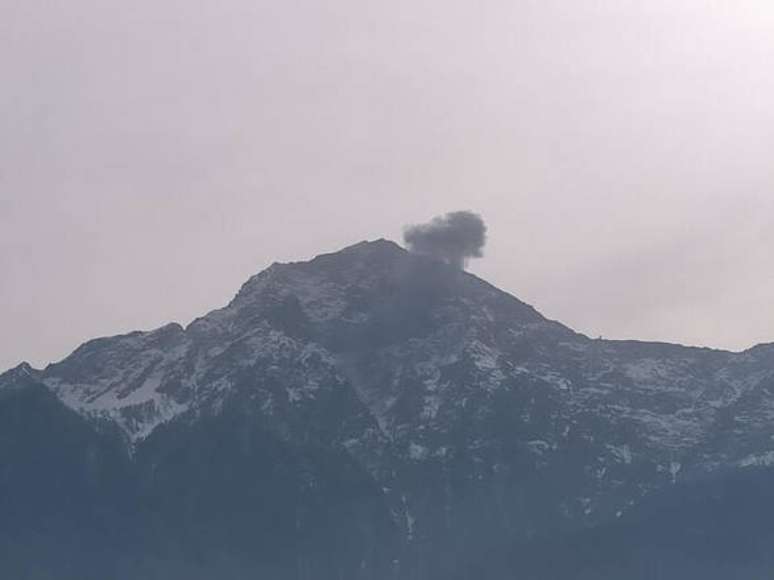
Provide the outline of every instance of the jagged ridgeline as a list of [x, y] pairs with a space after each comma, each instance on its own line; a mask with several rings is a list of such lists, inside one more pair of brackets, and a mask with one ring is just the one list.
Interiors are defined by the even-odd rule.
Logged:
[[769, 578], [774, 561], [774, 346], [760, 346], [741, 354], [663, 344], [592, 340], [540, 315], [535, 309], [453, 265], [382, 240], [360, 244], [303, 263], [275, 264], [248, 280], [230, 304], [183, 327], [176, 325], [87, 342], [66, 359], [39, 371], [25, 364], [0, 376], [0, 577], [30, 580], [245, 580], [403, 580], [752, 579]]

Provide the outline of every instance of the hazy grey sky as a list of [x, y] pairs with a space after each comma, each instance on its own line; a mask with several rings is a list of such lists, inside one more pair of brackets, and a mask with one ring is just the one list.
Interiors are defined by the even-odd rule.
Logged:
[[477, 0], [283, 1], [239, 0], [5, 0], [0, 25], [0, 369], [26, 359], [38, 366], [62, 357], [87, 338], [193, 318], [225, 303], [248, 276], [275, 261], [300, 260], [364, 239], [400, 236], [402, 226], [449, 210], [471, 209], [484, 215], [491, 234], [485, 257], [471, 269], [551, 316], [591, 335], [665, 340], [738, 349], [774, 338], [774, 161], [774, 4], [769, 0]]

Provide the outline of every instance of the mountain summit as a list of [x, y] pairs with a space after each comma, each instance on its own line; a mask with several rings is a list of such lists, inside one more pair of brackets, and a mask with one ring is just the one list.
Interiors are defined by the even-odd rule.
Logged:
[[[468, 274], [429, 258], [410, 254], [392, 241], [380, 240], [358, 244], [302, 263], [275, 264], [248, 280], [229, 305], [194, 321], [185, 329], [173, 323], [156, 330], [94, 340], [83, 345], [63, 361], [50, 366], [38, 377], [70, 407], [86, 415], [114, 421], [133, 443], [146, 438], [156, 427], [192, 410], [216, 405], [232, 392], [234, 372], [279, 361], [289, 366], [313, 359], [320, 368], [327, 365], [333, 374], [351, 370], [353, 359], [360, 360], [366, 352], [379, 352], [386, 347], [418, 343], [421, 339], [444, 332], [449, 349], [458, 350], [485, 327], [493, 332], [496, 319], [520, 324], [545, 322], [534, 310]], [[302, 384], [285, 386], [291, 400], [312, 392], [306, 376], [298, 376]]]
[[[0, 376], [0, 525], [0, 571], [27, 578], [95, 578], [201, 578], [358, 579], [513, 578], [657, 578], [642, 572], [647, 562], [660, 561], [661, 579], [702, 573], [704, 578], [752, 578], [770, 562], [769, 551], [752, 547], [737, 555], [740, 532], [729, 514], [768, 500], [774, 456], [774, 348], [762, 346], [741, 354], [664, 344], [592, 340], [542, 316], [535, 309], [468, 273], [385, 240], [365, 242], [305, 262], [273, 265], [248, 280], [229, 304], [190, 323], [89, 341], [62, 361], [39, 371], [23, 365]], [[738, 569], [711, 565], [702, 549], [721, 541]], [[753, 517], [755, 537], [774, 539], [772, 525]], [[105, 558], [97, 561], [87, 556], [97, 546]]]

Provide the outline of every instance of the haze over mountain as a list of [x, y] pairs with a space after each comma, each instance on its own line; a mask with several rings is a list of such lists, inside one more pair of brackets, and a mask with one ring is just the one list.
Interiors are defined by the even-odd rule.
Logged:
[[249, 279], [229, 304], [190, 323], [89, 341], [62, 361], [38, 370], [24, 364], [0, 376], [0, 575], [31, 580], [263, 578], [304, 580], [492, 578], [575, 579], [757, 579], [772, 568], [774, 531], [774, 346], [763, 345], [740, 354], [665, 344], [593, 340], [544, 317], [533, 308], [468, 273], [427, 256], [412, 254], [388, 240], [361, 243], [305, 262], [273, 265]]
[[770, 248], [774, 247], [774, 193], [771, 167], [774, 127], [774, 2], [733, 0], [456, 1], [442, 0], [257, 2], [253, 0], [23, 1], [4, 11], [0, 26], [0, 308], [0, 368], [59, 360], [90, 337], [159, 326], [171, 319], [185, 323], [228, 298], [244, 279], [273, 260], [298, 260], [381, 233], [398, 240], [401, 225], [455, 207], [476, 207], [491, 225], [493, 243], [486, 259], [472, 268], [482, 277], [590, 336], [648, 339], [742, 350], [770, 338], [774, 320]]

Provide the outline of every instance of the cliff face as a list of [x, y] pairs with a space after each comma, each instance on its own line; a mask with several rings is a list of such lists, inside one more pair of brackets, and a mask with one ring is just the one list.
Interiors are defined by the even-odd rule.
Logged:
[[183, 328], [178, 325], [87, 342], [66, 359], [39, 372], [25, 365], [0, 376], [0, 570], [27, 578], [269, 578], [319, 579], [549, 578], [714, 578], [755, 578], [772, 563], [767, 544], [774, 536], [769, 517], [774, 446], [774, 346], [761, 346], [740, 354], [663, 344], [592, 340], [544, 317], [529, 306], [469, 274], [406, 252], [389, 241], [359, 244], [303, 263], [275, 264], [247, 281], [232, 302]]

